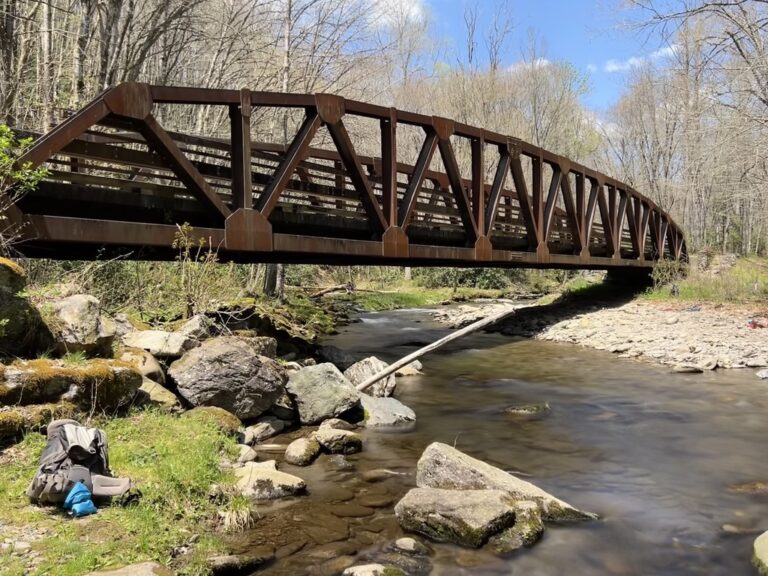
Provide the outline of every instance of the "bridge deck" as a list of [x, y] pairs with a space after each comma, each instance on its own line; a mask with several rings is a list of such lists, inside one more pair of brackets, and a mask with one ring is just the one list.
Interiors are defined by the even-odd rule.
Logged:
[[[133, 257], [152, 259], [173, 258], [171, 246], [179, 223], [187, 222], [216, 248], [223, 259], [257, 261], [603, 268], [649, 267], [659, 257], [683, 259], [687, 253], [682, 232], [658, 206], [623, 183], [522, 141], [436, 117], [425, 116], [348, 100], [330, 95], [300, 95], [123, 84], [107, 91], [49, 133], [38, 137], [20, 161], [48, 167], [48, 174], [37, 190], [22, 197], [6, 214], [23, 232], [21, 250], [28, 255], [58, 258], [92, 258], [105, 253], [130, 251]], [[225, 106], [230, 113], [229, 139], [203, 137], [165, 130], [156, 117], [172, 106]], [[303, 114], [300, 128], [287, 146], [251, 141], [252, 116], [263, 109]], [[415, 128], [420, 137], [420, 153], [411, 164], [399, 161], [398, 146], [406, 130], [411, 138]], [[374, 143], [377, 156], [358, 155], [352, 141]]]

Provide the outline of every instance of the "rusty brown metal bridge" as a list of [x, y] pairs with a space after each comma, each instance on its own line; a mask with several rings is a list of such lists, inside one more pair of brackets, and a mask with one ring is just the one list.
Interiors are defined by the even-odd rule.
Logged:
[[[20, 160], [49, 170], [37, 189], [17, 200], [4, 215], [23, 230], [20, 250], [29, 257], [87, 259], [117, 252], [147, 259], [172, 258], [177, 225], [188, 221], [196, 234], [209, 240], [222, 259], [245, 262], [321, 262], [337, 264], [372, 264], [616, 269], [649, 268], [659, 258], [687, 259], [684, 233], [656, 204], [623, 183], [524, 141], [449, 120], [348, 100], [329, 94], [310, 95], [158, 86], [127, 82], [108, 90], [46, 134], [38, 137]], [[157, 109], [171, 107], [226, 107], [229, 115], [229, 139], [172, 132], [162, 127]], [[303, 115], [298, 130], [287, 145], [252, 142], [252, 119], [259, 110]], [[406, 130], [419, 135], [418, 155], [409, 164], [399, 160], [398, 141]], [[365, 157], [356, 151], [352, 141], [375, 143], [376, 154]], [[325, 146], [312, 146], [320, 138]]]

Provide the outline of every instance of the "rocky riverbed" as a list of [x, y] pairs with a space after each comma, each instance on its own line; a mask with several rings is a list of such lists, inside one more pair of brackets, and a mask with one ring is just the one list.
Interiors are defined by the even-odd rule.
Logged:
[[680, 303], [672, 301], [660, 302], [637, 299], [628, 302], [588, 303], [568, 299], [552, 304], [542, 305], [507, 302], [477, 303], [436, 310], [434, 319], [450, 327], [460, 327], [505, 309], [517, 309], [517, 313], [493, 329], [506, 335], [569, 343], [612, 352], [623, 358], [646, 360], [670, 366], [675, 371], [693, 373], [718, 369], [737, 368], [754, 369], [760, 378], [768, 378], [768, 313], [768, 307]]

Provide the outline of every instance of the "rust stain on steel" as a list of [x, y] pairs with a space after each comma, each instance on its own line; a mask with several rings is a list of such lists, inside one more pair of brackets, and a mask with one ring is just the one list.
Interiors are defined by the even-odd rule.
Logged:
[[[660, 258], [687, 260], [685, 236], [675, 222], [650, 199], [615, 179], [516, 138], [441, 118], [383, 107], [327, 94], [312, 95], [160, 86], [126, 83], [107, 90], [47, 134], [40, 135], [19, 161], [50, 168], [40, 187], [8, 208], [3, 216], [24, 226], [22, 250], [31, 256], [94, 258], [102, 247], [146, 258], [173, 258], [170, 246], [179, 223], [190, 222], [197, 233], [219, 248], [221, 258], [247, 262], [262, 261], [581, 268], [647, 268]], [[213, 137], [166, 130], [152, 113], [155, 104], [223, 107], [230, 120], [229, 137]], [[304, 119], [288, 145], [251, 140], [251, 117], [253, 109], [304, 110]], [[376, 121], [369, 139], [380, 142], [380, 156], [359, 155], [345, 125], [354, 116]], [[415, 166], [398, 161], [397, 125], [420, 128], [424, 136]], [[311, 145], [320, 127], [328, 128], [332, 146], [321, 148]], [[470, 154], [459, 157], [456, 142], [463, 139]], [[493, 162], [492, 180], [486, 181], [485, 166]], [[443, 170], [432, 167], [438, 152]]]

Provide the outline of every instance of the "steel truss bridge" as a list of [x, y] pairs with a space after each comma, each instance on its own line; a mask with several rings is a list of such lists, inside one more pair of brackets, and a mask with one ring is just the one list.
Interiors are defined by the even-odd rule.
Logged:
[[[40, 185], [5, 210], [6, 223], [20, 227], [23, 240], [18, 248], [29, 257], [87, 259], [120, 252], [144, 259], [173, 259], [172, 244], [180, 223], [189, 222], [197, 236], [207, 239], [222, 259], [244, 262], [320, 262], [334, 264], [369, 264], [617, 269], [650, 268], [657, 259], [687, 259], [684, 233], [655, 203], [621, 182], [524, 141], [438, 117], [422, 115], [323, 94], [310, 95], [160, 86], [126, 82], [108, 90], [49, 132], [39, 136], [19, 160], [49, 170]], [[177, 107], [202, 113], [201, 108], [224, 107], [228, 110], [229, 138], [218, 138], [167, 131], [159, 119]], [[279, 118], [285, 113], [302, 116], [298, 132], [287, 137], [288, 145], [251, 141], [252, 124], [266, 111]], [[401, 161], [405, 134], [419, 151], [409, 163]], [[376, 152], [369, 157], [357, 152], [352, 140]]]

